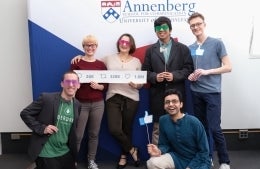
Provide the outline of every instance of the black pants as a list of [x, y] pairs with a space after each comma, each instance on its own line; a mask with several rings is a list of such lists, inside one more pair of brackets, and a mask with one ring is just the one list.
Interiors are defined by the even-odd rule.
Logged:
[[36, 169], [76, 169], [75, 165], [75, 161], [74, 161], [72, 156], [71, 153], [68, 153], [64, 155], [59, 157], [48, 158], [42, 157], [38, 157], [35, 162], [36, 162]]
[[121, 153], [125, 154], [128, 153], [133, 146], [132, 143], [132, 131], [133, 123], [135, 116], [137, 112], [138, 104], [139, 102], [118, 94], [117, 94], [112, 97], [106, 101], [106, 105], [108, 122], [109, 131], [113, 136], [119, 143], [121, 147], [123, 152]]

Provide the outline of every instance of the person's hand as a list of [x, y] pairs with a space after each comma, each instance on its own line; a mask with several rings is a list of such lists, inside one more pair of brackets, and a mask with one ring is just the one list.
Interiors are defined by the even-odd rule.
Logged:
[[79, 55], [75, 56], [73, 59], [72, 57], [71, 64], [76, 64], [77, 63], [81, 60], [83, 56], [82, 55]]
[[144, 84], [139, 84], [132, 82], [131, 82], [127, 84], [130, 84], [128, 85], [135, 89], [140, 89], [143, 85]]
[[210, 70], [200, 69], [196, 69], [194, 72], [194, 73], [197, 78], [197, 80], [200, 76], [204, 75], [202, 76], [209, 75], [210, 74]]
[[161, 151], [160, 150], [156, 145], [152, 144], [148, 144], [147, 147], [148, 152], [150, 155], [151, 156], [160, 156], [161, 155]]
[[162, 82], [164, 79], [164, 72], [160, 73], [158, 73], [156, 77], [157, 82]]
[[196, 69], [193, 73], [188, 76], [188, 79], [191, 81], [197, 81], [198, 80], [200, 76], [205, 76], [210, 74], [210, 70], [200, 69]]
[[168, 81], [173, 81], [173, 74], [169, 72], [163, 72], [164, 76], [164, 80], [165, 79]]
[[196, 81], [197, 79], [195, 75], [195, 73], [191, 73], [188, 77], [188, 80], [192, 81]]
[[103, 90], [104, 89], [104, 85], [100, 85], [100, 84], [93, 81], [90, 82], [90, 87], [97, 90]]
[[44, 134], [48, 134], [52, 135], [52, 134], [57, 132], [58, 130], [59, 129], [55, 126], [53, 125], [50, 125], [46, 126], [44, 130]]

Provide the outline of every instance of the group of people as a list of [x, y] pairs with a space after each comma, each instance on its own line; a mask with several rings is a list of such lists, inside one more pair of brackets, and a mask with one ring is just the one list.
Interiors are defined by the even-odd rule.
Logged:
[[[79, 76], [72, 70], [147, 70], [147, 81], [150, 85], [149, 91], [150, 111], [153, 115], [152, 143], [147, 144], [147, 151], [151, 158], [147, 162], [147, 169], [211, 169], [214, 148], [216, 148], [221, 169], [230, 169], [230, 163], [225, 140], [221, 127], [221, 74], [231, 71], [232, 67], [223, 42], [219, 39], [207, 36], [204, 31], [206, 25], [203, 14], [195, 12], [188, 19], [188, 23], [197, 40], [189, 46], [184, 45], [171, 37], [172, 27], [170, 19], [162, 16], [154, 20], [154, 30], [159, 40], [147, 49], [143, 63], [133, 55], [136, 49], [135, 41], [131, 34], [125, 33], [118, 38], [116, 45], [118, 52], [114, 55], [98, 59], [95, 58], [95, 53], [98, 46], [98, 42], [94, 35], [87, 35], [82, 41], [82, 45], [85, 52], [85, 56], [77, 56], [72, 59], [70, 71], [64, 73], [61, 83], [62, 91], [58, 93], [44, 93], [36, 100], [21, 111], [20, 116], [33, 132], [29, 149], [29, 154], [35, 162], [38, 169], [72, 169], [77, 167], [77, 156], [85, 130], [88, 134], [88, 152], [87, 156], [88, 164], [88, 169], [98, 169], [95, 159], [98, 145], [98, 137], [105, 106], [106, 110], [109, 131], [121, 147], [121, 153], [116, 168], [121, 169], [126, 168], [128, 155], [133, 159], [136, 167], [140, 166], [139, 149], [132, 144], [132, 134], [133, 122], [139, 105], [139, 89], [144, 85], [131, 82], [127, 84], [111, 83], [109, 84], [94, 82], [79, 84]], [[185, 83], [189, 79], [194, 111], [194, 116], [188, 114], [185, 110], [185, 99], [186, 93]]]

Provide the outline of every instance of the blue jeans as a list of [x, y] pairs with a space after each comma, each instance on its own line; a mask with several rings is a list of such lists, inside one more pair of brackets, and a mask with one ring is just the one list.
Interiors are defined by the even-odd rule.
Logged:
[[229, 164], [230, 162], [227, 150], [225, 138], [222, 132], [221, 125], [221, 93], [201, 93], [192, 91], [192, 98], [194, 110], [194, 115], [201, 121], [205, 128], [207, 135], [209, 144], [210, 152], [210, 156], [211, 158], [213, 154], [214, 146], [215, 146], [219, 160], [219, 163], [225, 163]]

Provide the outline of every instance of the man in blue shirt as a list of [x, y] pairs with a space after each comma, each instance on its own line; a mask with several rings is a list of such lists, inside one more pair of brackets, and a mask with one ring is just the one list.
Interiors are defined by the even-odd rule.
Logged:
[[193, 103], [194, 111], [194, 115], [201, 121], [205, 128], [208, 137], [210, 152], [210, 156], [212, 159], [213, 151], [213, 145], [215, 145], [219, 159], [220, 167], [219, 169], [230, 169], [230, 162], [228, 154], [225, 139], [221, 127], [221, 75], [224, 73], [230, 72], [232, 69], [231, 63], [224, 45], [222, 41], [216, 38], [210, 37], [205, 34], [205, 30], [206, 24], [204, 20], [204, 16], [201, 14], [196, 12], [191, 15], [188, 19], [189, 26], [192, 32], [196, 38], [195, 42], [189, 46], [193, 60], [195, 68], [194, 72], [190, 74], [188, 78], [191, 82], [192, 99]]
[[210, 169], [210, 165], [209, 150], [206, 133], [202, 124], [196, 117], [180, 112], [183, 105], [182, 95], [178, 90], [170, 89], [165, 92], [164, 99], [164, 108], [168, 113], [168, 114], [161, 116], [159, 120], [159, 138], [158, 147], [154, 144], [148, 144], [148, 152], [151, 157], [147, 162], [148, 169]]

